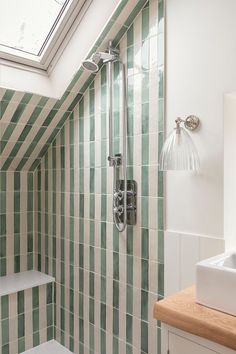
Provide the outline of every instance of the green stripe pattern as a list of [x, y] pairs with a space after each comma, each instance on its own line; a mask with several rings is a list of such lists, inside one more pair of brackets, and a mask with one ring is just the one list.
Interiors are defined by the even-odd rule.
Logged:
[[13, 90], [6, 90], [0, 102], [0, 167], [2, 171], [6, 171], [10, 170], [19, 171], [25, 170], [30, 171], [34, 171], [37, 166], [52, 142], [67, 119], [80, 98], [81, 94], [76, 95], [65, 93], [59, 101], [26, 93], [25, 94], [12, 91]]
[[[92, 74], [88, 77], [86, 72], [80, 67], [69, 84], [61, 98], [57, 100], [47, 97], [41, 97], [35, 94], [19, 92], [9, 89], [0, 88], [0, 169], [3, 171], [20, 171], [24, 170], [29, 171], [35, 171], [41, 159], [45, 154], [49, 147], [77, 104], [81, 97], [94, 79], [95, 74]], [[113, 45], [117, 45], [121, 38], [127, 30], [134, 18], [146, 2], [146, 0], [141, 0], [137, 1], [133, 0], [121, 0], [111, 17], [88, 54], [89, 57], [113, 36]]]
[[50, 340], [54, 338], [54, 325], [53, 321], [54, 315], [53, 294], [54, 288], [52, 283], [35, 287], [0, 297], [0, 352], [3, 354], [17, 354]]
[[10, 274], [34, 269], [34, 206], [33, 173], [27, 172], [0, 171], [0, 276], [4, 276]]
[[[163, 1], [149, 1], [144, 6], [125, 32], [119, 43], [122, 60], [127, 63], [128, 93], [128, 176], [138, 181], [138, 212], [137, 225], [128, 227], [124, 233], [119, 234], [113, 224], [112, 215], [112, 170], [107, 165], [108, 134], [107, 99], [107, 83], [106, 66], [102, 67], [87, 88], [75, 109], [42, 160], [37, 170], [36, 200], [37, 210], [37, 219], [38, 269], [56, 277], [55, 330], [55, 338], [74, 353], [130, 353], [161, 353], [161, 327], [152, 317], [153, 303], [164, 296], [164, 262], [163, 215], [163, 175], [158, 169], [158, 155], [163, 141], [164, 99], [163, 76], [164, 71], [163, 48]], [[121, 148], [122, 127], [120, 117], [121, 74], [118, 65], [114, 65], [114, 149], [117, 153]]]
[[[60, 100], [0, 88], [0, 276], [33, 269], [52, 275], [56, 280], [53, 298], [46, 294], [49, 290], [42, 286], [0, 298], [0, 345], [2, 354], [17, 354], [54, 337], [73, 353], [112, 354], [161, 353], [161, 327], [152, 317], [153, 303], [164, 295], [163, 175], [158, 169], [158, 157], [163, 142], [164, 128], [164, 0], [122, 0], [90, 52], [97, 50], [112, 35], [127, 69], [127, 112], [128, 178], [137, 180], [138, 186], [138, 206], [137, 225], [129, 227], [120, 235], [112, 223], [112, 169], [107, 166], [108, 139], [107, 94], [107, 76], [105, 66], [86, 80], [83, 70], [79, 69]], [[114, 66], [114, 152], [121, 151], [122, 126], [120, 118], [121, 100], [121, 77], [118, 62]]]

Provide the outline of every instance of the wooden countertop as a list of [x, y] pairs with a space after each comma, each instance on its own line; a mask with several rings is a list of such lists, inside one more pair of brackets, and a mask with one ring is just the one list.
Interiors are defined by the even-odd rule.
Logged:
[[154, 318], [174, 327], [217, 343], [229, 348], [236, 350], [236, 317], [209, 308], [195, 303], [195, 288], [193, 287], [184, 290], [155, 303], [154, 308]]

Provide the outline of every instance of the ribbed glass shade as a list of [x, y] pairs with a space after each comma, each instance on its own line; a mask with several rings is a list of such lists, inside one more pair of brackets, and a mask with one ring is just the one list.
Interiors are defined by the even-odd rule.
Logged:
[[174, 130], [167, 138], [163, 146], [160, 157], [160, 170], [164, 171], [169, 170], [198, 170], [200, 167], [200, 163], [198, 154], [194, 144], [190, 136], [184, 128], [179, 127], [174, 129]]

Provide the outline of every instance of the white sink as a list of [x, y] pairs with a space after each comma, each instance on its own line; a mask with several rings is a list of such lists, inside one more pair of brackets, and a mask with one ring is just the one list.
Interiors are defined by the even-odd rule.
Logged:
[[196, 268], [196, 302], [205, 306], [236, 316], [236, 251], [225, 253], [205, 260], [197, 263]]

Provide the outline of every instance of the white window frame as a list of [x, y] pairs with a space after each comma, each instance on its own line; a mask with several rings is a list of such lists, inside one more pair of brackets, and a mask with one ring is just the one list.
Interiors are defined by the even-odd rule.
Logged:
[[70, 4], [67, 4], [61, 15], [56, 21], [53, 27], [44, 43], [45, 43], [40, 50], [39, 55], [36, 55], [3, 45], [0, 44], [0, 60], [3, 64], [5, 61], [8, 66], [23, 66], [33, 70], [38, 69], [46, 74], [50, 72], [53, 68], [62, 53], [72, 34], [77, 27], [91, 3], [93, 0], [72, 0]]

